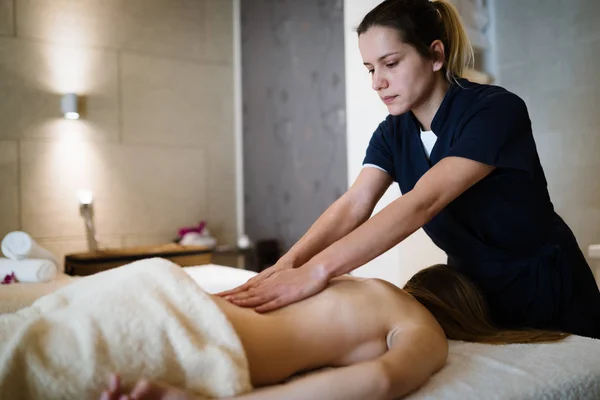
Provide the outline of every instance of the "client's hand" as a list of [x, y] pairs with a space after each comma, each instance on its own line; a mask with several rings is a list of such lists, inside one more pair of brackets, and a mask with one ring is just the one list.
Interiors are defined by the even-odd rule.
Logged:
[[225, 296], [226, 299], [239, 306], [246, 307], [255, 307], [256, 312], [266, 312], [274, 310], [309, 297], [323, 290], [327, 285], [328, 281], [328, 277], [322, 268], [305, 265], [303, 267], [292, 269], [283, 269], [274, 271], [267, 277], [250, 286], [246, 290], [237, 292]]
[[130, 393], [126, 393], [123, 389], [118, 375], [114, 374], [110, 378], [108, 390], [104, 391], [101, 396], [100, 400], [201, 400], [200, 398], [194, 397], [177, 388], [162, 384], [145, 380], [139, 380]]
[[233, 289], [215, 294], [218, 296], [224, 297], [228, 299], [233, 295], [240, 293], [246, 292], [274, 274], [280, 271], [284, 270], [293, 269], [293, 264], [284, 260], [285, 259], [279, 259], [276, 264], [264, 270], [249, 280], [245, 283]]
[[100, 400], [121, 400], [122, 396], [126, 396], [122, 389], [121, 384], [120, 377], [116, 374], [110, 374], [109, 382], [107, 390], [103, 391], [101, 395]]

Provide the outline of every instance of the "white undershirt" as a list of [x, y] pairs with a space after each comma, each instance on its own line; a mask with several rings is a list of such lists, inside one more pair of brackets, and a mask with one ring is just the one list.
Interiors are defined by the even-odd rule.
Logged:
[[425, 131], [421, 130], [421, 133], [420, 133], [422, 144], [428, 159], [429, 159], [432, 150], [437, 140], [437, 137], [433, 131], [429, 130], [430, 131]]

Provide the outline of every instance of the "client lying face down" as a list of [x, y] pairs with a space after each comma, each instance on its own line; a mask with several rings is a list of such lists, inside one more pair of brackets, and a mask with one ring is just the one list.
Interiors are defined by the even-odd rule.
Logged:
[[[474, 285], [458, 272], [444, 265], [435, 265], [421, 271], [411, 278], [402, 289], [384, 281], [375, 279], [359, 279], [346, 276], [333, 279], [327, 289], [316, 295], [300, 302], [267, 314], [260, 314], [251, 309], [238, 307], [217, 296], [213, 299], [232, 324], [241, 341], [248, 359], [251, 379], [256, 390], [233, 399], [391, 399], [403, 396], [419, 388], [437, 371], [444, 367], [448, 354], [448, 339], [497, 344], [543, 342], [563, 339], [569, 335], [558, 332], [532, 330], [500, 330], [493, 325], [482, 296]], [[194, 397], [175, 388], [141, 379], [134, 388], [122, 388], [117, 375], [111, 377], [108, 390], [102, 394], [102, 399], [193, 399]], [[288, 379], [303, 373], [307, 373], [293, 379]]]

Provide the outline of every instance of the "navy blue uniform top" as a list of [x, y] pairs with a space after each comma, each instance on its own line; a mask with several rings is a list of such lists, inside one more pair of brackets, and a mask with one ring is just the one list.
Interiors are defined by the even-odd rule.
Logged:
[[559, 329], [600, 338], [600, 294], [587, 264], [570, 229], [555, 212], [548, 193], [546, 180], [537, 151], [526, 106], [518, 96], [500, 87], [473, 83], [460, 79], [458, 84], [452, 84], [430, 126], [438, 138], [428, 160], [420, 138], [420, 126], [412, 112], [385, 118], [372, 137], [363, 163], [377, 165], [389, 173], [399, 185], [403, 194], [409, 192], [426, 172], [441, 159], [451, 156], [466, 158], [496, 167], [492, 173], [468, 189], [423, 227], [435, 244], [448, 254], [448, 264], [467, 274], [482, 290], [498, 323], [508, 326], [530, 326]]

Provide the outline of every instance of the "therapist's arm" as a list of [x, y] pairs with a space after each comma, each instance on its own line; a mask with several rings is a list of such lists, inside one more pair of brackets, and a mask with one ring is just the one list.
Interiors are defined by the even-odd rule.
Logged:
[[282, 258], [296, 267], [300, 267], [321, 251], [356, 228], [367, 220], [371, 215], [376, 204], [383, 195], [392, 182], [390, 175], [383, 171], [372, 167], [367, 167], [362, 169], [359, 175], [351, 187], [320, 216], [305, 234]]
[[[311, 227], [305, 235], [273, 266], [266, 269], [245, 283], [237, 287], [217, 294], [226, 298], [233, 302], [243, 300], [239, 305], [255, 303], [246, 301], [252, 294], [251, 290], [261, 284], [266, 280], [283, 271], [303, 266], [307, 261], [327, 247], [365, 222], [371, 215], [376, 204], [393, 181], [391, 176], [386, 172], [377, 168], [364, 167], [350, 189], [328, 208]], [[310, 271], [304, 268], [302, 272], [314, 276], [314, 272], [318, 272], [321, 281], [326, 284], [322, 271]]]
[[494, 167], [469, 159], [457, 157], [448, 157], [443, 159], [423, 175], [412, 190], [397, 199], [362, 225], [315, 256], [303, 267], [323, 269], [329, 278], [347, 273], [380, 255], [402, 241], [430, 220], [458, 196], [493, 171]]
[[254, 307], [257, 312], [269, 312], [309, 297], [324, 289], [331, 278], [347, 273], [380, 255], [402, 241], [411, 234], [424, 225], [452, 201], [466, 190], [492, 172], [494, 167], [465, 158], [447, 157], [439, 162], [424, 175], [420, 179], [412, 190], [397, 199], [371, 218], [345, 236], [329, 246], [298, 268], [277, 271], [262, 281], [253, 282], [225, 298], [239, 306], [246, 307]]

